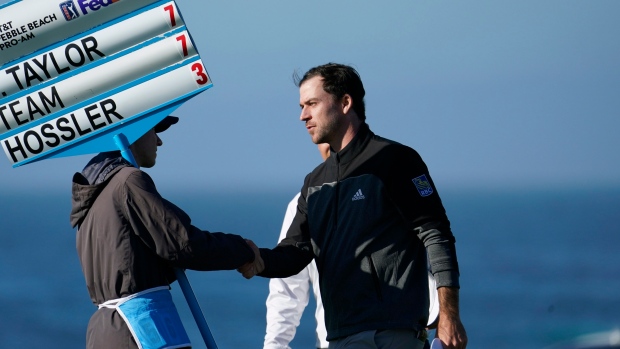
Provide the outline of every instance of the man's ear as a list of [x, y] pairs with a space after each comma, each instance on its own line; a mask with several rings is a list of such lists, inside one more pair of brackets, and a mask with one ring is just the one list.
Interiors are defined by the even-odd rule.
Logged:
[[352, 99], [350, 95], [349, 94], [345, 94], [341, 99], [341, 103], [342, 111], [345, 115], [346, 114], [352, 109]]

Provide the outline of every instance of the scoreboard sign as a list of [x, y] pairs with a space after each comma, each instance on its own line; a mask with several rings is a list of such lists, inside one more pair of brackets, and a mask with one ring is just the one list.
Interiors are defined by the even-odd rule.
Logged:
[[112, 137], [122, 132], [131, 143], [155, 125], [185, 101], [213, 85], [174, 1], [136, 0], [22, 0], [0, 5], [0, 142], [7, 157], [14, 167], [52, 157], [78, 155], [118, 149]]

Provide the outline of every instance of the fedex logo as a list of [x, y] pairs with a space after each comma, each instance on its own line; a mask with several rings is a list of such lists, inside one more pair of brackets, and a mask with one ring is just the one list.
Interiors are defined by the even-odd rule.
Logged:
[[88, 11], [96, 11], [102, 8], [117, 2], [121, 0], [77, 0], [77, 2], [81, 10], [84, 15], [88, 14]]

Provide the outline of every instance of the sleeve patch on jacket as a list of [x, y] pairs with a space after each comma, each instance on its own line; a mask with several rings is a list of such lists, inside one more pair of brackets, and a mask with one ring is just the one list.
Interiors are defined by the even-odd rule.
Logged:
[[412, 180], [412, 181], [416, 187], [419, 193], [422, 197], [425, 197], [430, 195], [433, 193], [433, 189], [425, 174], [423, 174], [413, 179]]

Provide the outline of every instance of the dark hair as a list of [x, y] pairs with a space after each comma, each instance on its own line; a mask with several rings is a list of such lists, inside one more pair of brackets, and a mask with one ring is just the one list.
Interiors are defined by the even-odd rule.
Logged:
[[333, 95], [338, 99], [342, 98], [345, 94], [349, 94], [352, 99], [352, 107], [362, 122], [366, 120], [364, 99], [365, 91], [359, 73], [353, 68], [346, 65], [334, 63], [329, 63], [309, 69], [301, 79], [295, 71], [293, 78], [298, 88], [307, 80], [316, 76], [321, 76], [323, 80], [323, 89], [328, 93]]

